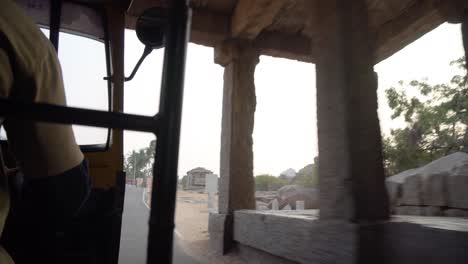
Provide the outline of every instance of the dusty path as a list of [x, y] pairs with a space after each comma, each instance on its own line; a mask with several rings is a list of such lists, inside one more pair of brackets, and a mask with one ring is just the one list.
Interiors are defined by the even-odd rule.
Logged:
[[[142, 201], [143, 189], [127, 185], [122, 226], [121, 242], [119, 258], [119, 264], [145, 264], [148, 228], [147, 222], [149, 215], [149, 211]], [[185, 253], [180, 240], [176, 237], [174, 248], [174, 263], [187, 264], [199, 264], [199, 262]]]
[[[189, 255], [201, 263], [218, 264], [242, 264], [246, 263], [234, 254], [221, 257], [215, 254], [209, 245], [208, 222], [209, 214], [207, 200], [209, 196], [205, 193], [200, 193], [193, 191], [184, 191], [179, 189], [177, 195], [176, 222], [176, 228], [181, 236], [180, 243]], [[215, 196], [215, 200], [214, 204], [218, 204]]]

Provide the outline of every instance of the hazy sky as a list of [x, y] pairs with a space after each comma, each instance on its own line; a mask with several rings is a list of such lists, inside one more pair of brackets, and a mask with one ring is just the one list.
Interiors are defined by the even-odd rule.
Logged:
[[[267, 173], [277, 175], [288, 168], [297, 170], [310, 163], [317, 154], [315, 65], [290, 60], [261, 56], [255, 74], [257, 101], [254, 132], [254, 174]], [[211, 48], [190, 44], [188, 49], [181, 140], [179, 171], [180, 177], [194, 167], [203, 166], [219, 174], [219, 162], [222, 102], [223, 68], [213, 62], [213, 52]], [[386, 103], [384, 90], [397, 84], [399, 80], [410, 80], [428, 77], [430, 82], [447, 82], [455, 71], [449, 66], [449, 62], [462, 56], [463, 52], [459, 25], [444, 24], [390, 58], [375, 66], [379, 76], [379, 114], [383, 133], [388, 133], [390, 128], [401, 126], [402, 122], [389, 119], [391, 114]], [[68, 104], [101, 109], [106, 109], [105, 82], [101, 80], [105, 73], [105, 65], [102, 51], [104, 47], [87, 40], [79, 40], [69, 36], [69, 39], [61, 38], [61, 60], [67, 87]], [[131, 113], [154, 115], [158, 108], [162, 66], [163, 51], [155, 51], [145, 60], [134, 80], [125, 84], [125, 111]], [[133, 31], [126, 31], [125, 71], [128, 76], [144, 48]], [[125, 152], [147, 146], [154, 137], [152, 134], [125, 132]], [[80, 143], [95, 143], [105, 138], [105, 131], [82, 129], [76, 133]], [[94, 98], [83, 98], [83, 89], [93, 89]], [[80, 50], [71, 49], [79, 44]], [[75, 74], [80, 70], [81, 75]], [[65, 50], [69, 44], [69, 51]], [[96, 52], [82, 52], [92, 50]]]

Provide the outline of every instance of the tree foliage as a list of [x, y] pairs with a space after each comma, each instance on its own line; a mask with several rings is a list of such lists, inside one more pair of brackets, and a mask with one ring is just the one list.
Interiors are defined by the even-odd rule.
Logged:
[[183, 176], [179, 181], [180, 185], [183, 185], [181, 186], [185, 187], [187, 183], [188, 177], [187, 175]]
[[454, 75], [448, 84], [429, 84], [426, 79], [418, 81], [414, 80], [408, 83], [400, 81], [398, 88], [392, 87], [386, 90], [386, 95], [389, 105], [392, 110], [392, 119], [403, 117], [406, 127], [392, 130], [390, 136], [383, 139], [383, 147], [387, 174], [392, 175], [408, 169], [418, 167], [446, 155], [459, 151], [468, 152], [467, 132], [468, 116], [467, 110], [468, 104], [468, 96], [467, 75], [464, 64], [465, 58], [460, 58], [450, 64], [458, 70], [459, 74]]
[[255, 177], [255, 187], [256, 191], [275, 191], [284, 186], [288, 184], [288, 181], [284, 179], [270, 175], [259, 175]]
[[155, 145], [156, 144], [155, 140], [152, 140], [148, 147], [140, 149], [141, 150], [135, 151], [135, 150], [127, 154], [125, 160], [124, 165], [124, 169], [127, 173], [127, 177], [132, 179], [135, 178], [145, 178], [151, 175], [152, 171], [152, 166], [154, 161]]
[[300, 186], [308, 188], [313, 188], [318, 187], [318, 168], [317, 164], [310, 164], [299, 170], [292, 182], [294, 184], [300, 185]]

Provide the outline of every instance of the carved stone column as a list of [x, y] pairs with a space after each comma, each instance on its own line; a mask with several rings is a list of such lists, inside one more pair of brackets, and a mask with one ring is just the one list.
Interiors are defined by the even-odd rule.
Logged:
[[218, 214], [211, 214], [209, 221], [210, 240], [219, 253], [226, 253], [232, 245], [233, 221], [233, 211], [241, 209], [255, 209], [255, 193], [254, 189], [252, 137], [256, 104], [254, 77], [255, 68], [259, 61], [259, 52], [248, 42], [242, 42], [234, 40], [225, 43], [215, 49], [215, 62], [225, 67], [224, 74], [221, 150]]
[[387, 219], [389, 215], [388, 200], [384, 180], [381, 137], [377, 109], [377, 82], [373, 67], [375, 59], [373, 38], [369, 32], [366, 1], [362, 0], [350, 1], [342, 0], [319, 1], [320, 19], [320, 38], [317, 43], [316, 53], [318, 136], [319, 152], [320, 218], [356, 221], [369, 221]]

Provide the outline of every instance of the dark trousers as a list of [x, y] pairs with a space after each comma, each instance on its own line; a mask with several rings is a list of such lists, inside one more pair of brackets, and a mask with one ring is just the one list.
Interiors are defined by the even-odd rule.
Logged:
[[59, 175], [55, 176], [24, 181], [20, 186], [16, 186], [14, 191], [15, 195], [12, 198], [12, 204], [1, 242], [17, 264], [42, 263], [61, 263], [63, 256], [67, 254], [70, 238], [69, 234], [75, 220], [79, 218], [85, 204], [89, 197], [91, 190], [91, 181], [89, 175], [88, 164], [85, 159], [81, 164]]

